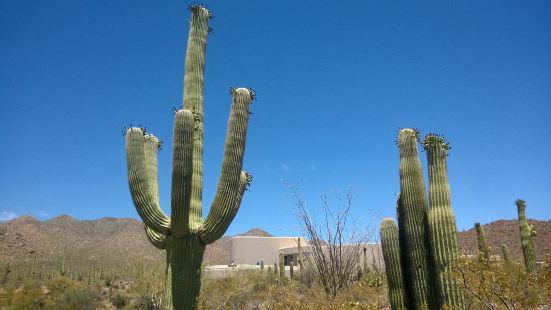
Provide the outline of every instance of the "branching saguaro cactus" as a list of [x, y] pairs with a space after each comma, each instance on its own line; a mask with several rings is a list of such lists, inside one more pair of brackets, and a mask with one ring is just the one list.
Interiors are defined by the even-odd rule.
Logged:
[[479, 254], [479, 260], [482, 262], [489, 263], [490, 261], [490, 249], [487, 243], [485, 235], [483, 228], [480, 223], [475, 223], [475, 227], [477, 235]]
[[406, 288], [402, 266], [402, 260], [401, 256], [398, 232], [398, 228], [393, 220], [389, 218], [384, 218], [381, 223], [380, 233], [382, 250], [385, 261], [385, 267], [388, 286], [388, 294], [392, 309], [408, 309], [408, 302]]
[[191, 16], [185, 63], [183, 108], [174, 113], [172, 185], [171, 198], [171, 218], [160, 209], [157, 173], [157, 153], [160, 143], [158, 139], [141, 128], [133, 127], [126, 130], [126, 152], [130, 190], [134, 204], [145, 225], [146, 234], [155, 247], [166, 250], [167, 257], [165, 309], [195, 309], [200, 287], [201, 264], [206, 245], [213, 242], [222, 236], [238, 211], [243, 193], [251, 181], [251, 174], [241, 171], [249, 113], [249, 106], [254, 97], [254, 92], [245, 88], [231, 89], [232, 101], [221, 172], [214, 200], [207, 218], [203, 221], [202, 215], [203, 163], [203, 87], [206, 40], [209, 29], [208, 22], [212, 15], [207, 9], [197, 5], [190, 6]]
[[536, 259], [534, 250], [534, 246], [533, 242], [532, 237], [536, 235], [536, 231], [533, 225], [528, 223], [525, 212], [526, 206], [525, 201], [521, 199], [517, 199], [515, 203], [517, 207], [521, 240], [521, 244], [522, 248], [526, 272], [532, 273], [535, 269], [535, 265]]
[[453, 277], [452, 269], [458, 258], [458, 250], [457, 233], [455, 217], [451, 205], [451, 197], [447, 171], [447, 152], [449, 149], [449, 144], [445, 141], [443, 137], [435, 134], [428, 134], [423, 141], [423, 146], [427, 154], [429, 182], [429, 202], [430, 208], [428, 212], [428, 222], [433, 262], [433, 269], [434, 281], [438, 288], [441, 306], [450, 309], [460, 309], [464, 308], [464, 299], [458, 286]]
[[400, 244], [405, 262], [405, 273], [408, 280], [409, 295], [413, 300], [410, 304], [411, 308], [420, 309], [427, 307], [431, 308], [435, 306], [436, 301], [430, 274], [430, 252], [426, 227], [426, 214], [428, 207], [420, 160], [418, 154], [418, 131], [413, 129], [401, 129], [398, 135], [398, 142], [400, 157], [400, 202], [398, 206], [398, 218], [400, 222], [400, 239], [405, 242]]

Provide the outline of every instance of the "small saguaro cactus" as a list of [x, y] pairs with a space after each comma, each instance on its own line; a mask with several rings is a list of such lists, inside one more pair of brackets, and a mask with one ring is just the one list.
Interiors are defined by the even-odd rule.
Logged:
[[260, 270], [264, 270], [264, 262], [262, 259], [260, 262]]
[[526, 206], [525, 201], [521, 199], [517, 199], [515, 203], [517, 207], [519, 224], [521, 243], [525, 265], [526, 272], [532, 273], [535, 269], [535, 264], [536, 260], [535, 256], [533, 240], [532, 238], [537, 234], [533, 225], [528, 223], [525, 212]]
[[274, 263], [274, 275], [277, 276], [279, 275], [279, 272], [278, 263]]
[[479, 260], [482, 262], [489, 263], [490, 261], [490, 249], [487, 243], [485, 235], [483, 228], [480, 223], [475, 223], [475, 227], [477, 235], [479, 254]]
[[502, 244], [501, 246], [502, 254], [502, 258], [504, 262], [505, 266], [510, 266], [512, 262], [511, 261], [508, 247], [506, 244]]
[[290, 265], [290, 278], [293, 278], [294, 276], [294, 264], [291, 260]]
[[419, 131], [412, 129], [401, 129], [398, 135], [398, 142], [400, 158], [400, 201], [398, 209], [398, 217], [401, 237], [404, 242], [401, 245], [405, 262], [405, 273], [409, 283], [408, 287], [409, 295], [413, 300], [411, 307], [419, 309], [426, 307], [435, 307], [436, 301], [435, 294], [431, 280], [430, 259], [430, 251], [428, 241], [428, 233], [426, 229], [426, 214], [428, 207], [417, 143], [419, 138]]
[[280, 277], [285, 277], [285, 270], [284, 259], [284, 255], [283, 251], [279, 251], [279, 273]]
[[440, 306], [452, 309], [460, 309], [464, 308], [464, 299], [462, 293], [453, 277], [452, 268], [457, 261], [458, 257], [458, 247], [456, 223], [454, 214], [451, 205], [451, 194], [448, 180], [447, 165], [447, 153], [449, 149], [449, 145], [442, 136], [434, 134], [428, 134], [423, 141], [423, 146], [427, 155], [429, 182], [429, 202], [430, 208], [428, 212], [428, 222], [433, 262], [432, 266], [435, 284], [438, 288], [440, 302]]
[[400, 309], [408, 309], [407, 289], [405, 284], [402, 266], [402, 260], [399, 241], [398, 228], [393, 220], [389, 218], [384, 218], [381, 223], [380, 232], [382, 251], [385, 262], [386, 278], [387, 276], [389, 301], [393, 310]]
[[203, 221], [202, 214], [203, 169], [203, 92], [206, 39], [209, 28], [208, 22], [212, 15], [210, 11], [198, 5], [191, 5], [190, 28], [185, 59], [183, 108], [176, 111], [174, 116], [172, 184], [171, 197], [171, 217], [167, 216], [160, 207], [157, 174], [157, 152], [161, 143], [158, 138], [146, 132], [144, 128], [132, 127], [126, 130], [126, 151], [129, 185], [132, 198], [138, 213], [143, 220], [147, 237], [155, 247], [166, 250], [167, 256], [165, 309], [195, 309], [200, 287], [201, 264], [206, 245], [215, 241], [223, 235], [238, 211], [243, 194], [252, 179], [248, 172], [241, 171], [244, 153], [250, 103], [254, 98], [254, 92], [246, 88], [231, 88], [232, 103], [224, 149], [224, 154], [220, 176], [215, 196], [207, 218]]

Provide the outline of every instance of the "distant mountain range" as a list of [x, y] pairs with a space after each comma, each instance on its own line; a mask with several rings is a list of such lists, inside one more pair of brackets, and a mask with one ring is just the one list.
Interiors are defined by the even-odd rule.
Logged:
[[[40, 221], [31, 216], [22, 216], [10, 221], [0, 224], [0, 261], [16, 263], [27, 262], [36, 259], [40, 261], [56, 261], [65, 256], [69, 262], [82, 263], [92, 260], [101, 260], [106, 263], [121, 263], [138, 260], [147, 261], [164, 261], [164, 251], [158, 250], [149, 244], [144, 231], [142, 223], [134, 219], [126, 218], [105, 218], [81, 221], [66, 215], [64, 215], [45, 221]], [[500, 244], [504, 243], [508, 245], [512, 256], [518, 259], [522, 258], [517, 220], [499, 220], [483, 225], [490, 245], [496, 254], [500, 254]], [[210, 264], [226, 264], [230, 262], [230, 236], [225, 236], [208, 246], [205, 253], [204, 260]], [[538, 233], [535, 240], [538, 259], [542, 260], [546, 253], [551, 253], [551, 221], [542, 221], [532, 220]], [[476, 233], [473, 229], [459, 233], [459, 241], [463, 254], [474, 254], [477, 250]], [[240, 235], [255, 236], [272, 236], [261, 228], [254, 228]]]

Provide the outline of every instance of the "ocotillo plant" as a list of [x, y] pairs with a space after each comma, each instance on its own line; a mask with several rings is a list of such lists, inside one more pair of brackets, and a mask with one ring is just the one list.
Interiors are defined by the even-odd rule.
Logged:
[[479, 260], [482, 262], [489, 263], [490, 261], [490, 249], [487, 243], [485, 235], [483, 228], [480, 223], [475, 223], [475, 227], [477, 235], [479, 254]]
[[527, 220], [525, 210], [526, 208], [525, 201], [520, 199], [516, 199], [515, 203], [517, 207], [522, 248], [526, 271], [530, 273], [535, 270], [535, 255], [533, 242], [532, 237], [536, 235], [536, 232], [533, 225], [529, 224]]
[[402, 260], [401, 256], [398, 232], [398, 228], [393, 220], [389, 218], [384, 218], [381, 223], [380, 233], [382, 250], [385, 261], [385, 266], [388, 288], [389, 301], [393, 310], [400, 309], [408, 309], [408, 301], [402, 266]]
[[400, 157], [400, 202], [398, 210], [398, 218], [401, 223], [399, 233], [404, 242], [400, 244], [402, 248], [406, 268], [405, 272], [408, 282], [409, 295], [414, 301], [409, 305], [413, 308], [420, 309], [425, 307], [434, 308], [436, 304], [436, 300], [430, 273], [430, 251], [428, 241], [428, 234], [426, 230], [426, 214], [428, 207], [420, 160], [419, 160], [417, 143], [419, 131], [411, 129], [401, 129], [398, 135], [398, 142]]
[[457, 233], [455, 217], [451, 205], [451, 197], [447, 171], [447, 153], [450, 147], [443, 137], [435, 134], [428, 134], [423, 141], [423, 146], [427, 154], [429, 185], [429, 202], [430, 208], [428, 212], [428, 222], [432, 255], [432, 270], [434, 277], [434, 281], [437, 286], [439, 295], [440, 306], [451, 309], [460, 309], [464, 308], [464, 299], [462, 293], [453, 277], [452, 269], [458, 258], [458, 250]]
[[508, 246], [506, 244], [502, 244], [501, 247], [502, 252], [502, 256], [505, 266], [510, 266], [511, 264], [511, 260], [510, 258]]
[[207, 218], [203, 221], [202, 214], [203, 168], [203, 90], [206, 41], [209, 28], [208, 22], [212, 15], [210, 11], [198, 5], [192, 5], [184, 73], [184, 87], [183, 108], [175, 112], [174, 120], [172, 186], [171, 199], [171, 217], [166, 216], [159, 206], [159, 194], [157, 176], [157, 153], [160, 143], [158, 139], [141, 128], [133, 127], [126, 131], [126, 152], [130, 190], [134, 204], [145, 225], [146, 233], [151, 243], [158, 248], [166, 250], [167, 257], [165, 309], [194, 309], [200, 289], [201, 264], [206, 245], [212, 243], [223, 235], [238, 211], [242, 196], [251, 179], [250, 174], [241, 170], [245, 146], [245, 140], [249, 115], [249, 106], [254, 97], [254, 92], [245, 88], [231, 89], [232, 103], [224, 151], [224, 156], [216, 194]]

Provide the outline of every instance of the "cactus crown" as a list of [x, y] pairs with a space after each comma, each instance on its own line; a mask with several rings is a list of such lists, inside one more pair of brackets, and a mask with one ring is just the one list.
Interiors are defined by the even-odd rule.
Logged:
[[243, 89], [247, 90], [250, 96], [250, 99], [254, 101], [256, 99], [256, 95], [255, 91], [251, 88], [241, 87], [230, 87], [229, 92], [230, 95], [235, 95], [238, 90]]
[[526, 207], [525, 202], [525, 201], [521, 199], [517, 199], [516, 201], [515, 199], [515, 205], [516, 205], [518, 209], [524, 209]]
[[206, 11], [207, 14], [209, 19], [212, 19], [213, 17], [213, 13], [205, 7], [206, 6], [202, 4], [198, 4], [194, 3], [195, 4], [191, 4], [188, 6], [188, 10], [193, 13], [198, 11], [202, 10]]
[[427, 150], [432, 147], [440, 147], [445, 150], [447, 151], [447, 150], [451, 149], [449, 142], [446, 141], [443, 135], [441, 135], [433, 133], [428, 133], [425, 137], [422, 143], [424, 150]]
[[420, 136], [421, 134], [419, 129], [415, 128], [398, 128], [397, 138], [395, 139], [395, 143], [398, 147], [399, 145], [400, 137], [407, 134], [408, 135], [413, 135], [418, 143], [419, 141], [420, 143]]

